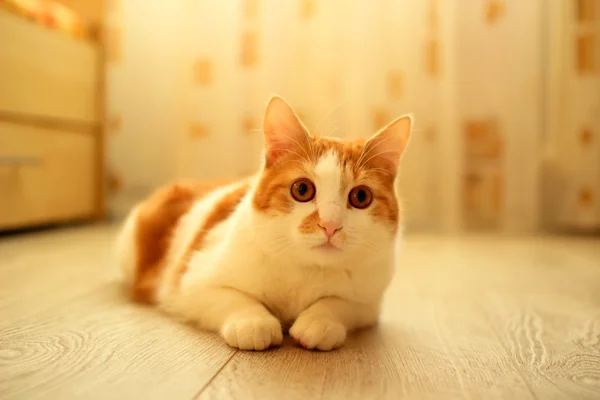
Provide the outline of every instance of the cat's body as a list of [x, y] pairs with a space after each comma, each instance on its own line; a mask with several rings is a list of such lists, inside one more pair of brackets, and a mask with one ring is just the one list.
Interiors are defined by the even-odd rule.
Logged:
[[[377, 320], [381, 298], [392, 276], [400, 234], [398, 227], [398, 205], [394, 190], [395, 166], [386, 149], [380, 147], [383, 140], [344, 142], [335, 139], [310, 137], [284, 101], [276, 98], [270, 102], [265, 119], [266, 159], [264, 168], [258, 175], [241, 181], [218, 185], [191, 183], [175, 184], [162, 189], [132, 211], [119, 238], [119, 258], [135, 299], [159, 306], [172, 315], [198, 323], [202, 328], [220, 332], [230, 345], [244, 349], [261, 350], [281, 343], [283, 330], [290, 328], [290, 333], [303, 347], [329, 350], [342, 344], [348, 331], [374, 324]], [[408, 138], [411, 123], [398, 139], [387, 144], [399, 147], [393, 157], [399, 158]], [[374, 144], [371, 153], [380, 163], [369, 163], [365, 154], [370, 142]]]

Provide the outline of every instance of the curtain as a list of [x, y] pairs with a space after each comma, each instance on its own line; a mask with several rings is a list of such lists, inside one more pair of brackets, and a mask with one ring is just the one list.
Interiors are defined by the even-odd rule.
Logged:
[[[349, 138], [370, 135], [388, 121], [405, 113], [414, 113], [417, 123], [401, 167], [400, 184], [407, 227], [420, 230], [534, 232], [545, 226], [562, 226], [571, 216], [575, 225], [585, 219], [598, 227], [600, 186], [598, 54], [600, 10], [596, 0], [545, 1], [541, 0], [432, 0], [422, 1], [400, 0], [355, 1], [335, 0], [177, 0], [171, 1], [113, 0], [108, 3], [105, 33], [107, 48], [107, 117], [106, 124], [112, 210], [119, 215], [150, 190], [178, 177], [205, 179], [246, 175], [255, 171], [260, 162], [262, 113], [269, 95], [276, 93], [286, 97], [313, 133]], [[573, 29], [567, 20], [577, 21], [578, 7], [585, 7], [591, 38], [564, 42], [564, 57], [551, 57], [549, 21], [562, 20], [564, 29]], [[549, 149], [562, 147], [561, 137], [592, 136], [585, 163], [575, 144], [568, 159]], [[550, 65], [573, 64], [581, 56], [593, 64], [584, 78], [558, 67], [553, 76]], [[560, 116], [549, 117], [553, 99], [563, 98]], [[558, 118], [564, 127], [559, 134], [551, 134], [551, 118]], [[560, 175], [561, 188], [547, 184]], [[588, 175], [574, 171], [585, 167]]]

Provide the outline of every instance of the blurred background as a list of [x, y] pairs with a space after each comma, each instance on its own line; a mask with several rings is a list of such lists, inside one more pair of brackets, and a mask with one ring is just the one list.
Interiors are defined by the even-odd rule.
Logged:
[[205, 179], [247, 175], [257, 170], [262, 145], [261, 120], [266, 101], [273, 92], [286, 97], [313, 133], [349, 138], [369, 135], [398, 115], [414, 112], [417, 124], [400, 172], [408, 229], [439, 232], [484, 231], [529, 234], [543, 232], [600, 232], [600, 0], [168, 0], [0, 0], [0, 229], [7, 230], [66, 221], [122, 218], [131, 206], [159, 186], [179, 177]]

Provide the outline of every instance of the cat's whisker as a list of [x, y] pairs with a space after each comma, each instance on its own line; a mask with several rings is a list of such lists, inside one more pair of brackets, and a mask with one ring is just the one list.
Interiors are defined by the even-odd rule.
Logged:
[[298, 160], [292, 159], [288, 159], [290, 160], [285, 160], [277, 165], [281, 166], [284, 165], [288, 163], [297, 163], [301, 165], [303, 167], [298, 169], [304, 171], [304, 166], [305, 164]]
[[270, 243], [270, 247], [269, 250], [271, 254], [276, 254], [281, 253], [287, 248], [288, 248], [294, 244], [288, 239], [286, 238], [282, 238], [285, 240], [277, 241], [273, 242], [275, 243]]
[[[368, 143], [367, 143], [364, 147], [358, 160], [355, 167], [357, 169], [361, 167], [363, 158], [369, 153], [370, 153], [377, 143], [376, 144]], [[380, 138], [375, 138], [375, 140], [379, 139]], [[378, 140], [381, 142], [383, 139]]]
[[357, 169], [361, 167], [362, 165], [366, 163], [367, 162], [362, 162], [367, 155], [376, 148], [390, 138], [388, 137], [381, 137], [383, 138], [376, 137], [373, 141], [372, 143], [368, 143], [368, 148], [365, 154], [365, 150], [366, 146], [364, 149], [363, 147], [363, 152], [361, 156], [357, 162]]
[[288, 149], [283, 149], [280, 151], [293, 154], [299, 157], [307, 163], [310, 163], [310, 160], [298, 153], [292, 150]]
[[381, 155], [391, 153], [397, 153], [397, 151], [395, 150], [389, 150], [387, 151], [383, 151], [376, 154], [370, 157], [364, 161], [364, 164], [368, 163], [370, 160]]
[[334, 136], [338, 131], [339, 133], [339, 128], [335, 127], [333, 127], [335, 128], [326, 135], [327, 136]]
[[337, 120], [335, 120], [330, 122], [329, 126], [333, 125], [333, 129], [326, 134], [325, 136], [331, 136], [333, 131], [337, 130], [336, 124], [340, 121]]
[[314, 129], [315, 132], [318, 131], [319, 126], [324, 122], [326, 118], [330, 117], [335, 111], [341, 107], [341, 106], [349, 101], [348, 99], [345, 99], [333, 107], [330, 111], [326, 113], [324, 117], [318, 122]]
[[281, 253], [286, 248], [290, 248], [288, 247], [292, 244], [290, 242], [286, 241], [279, 241], [281, 242], [270, 243], [269, 249], [269, 253]]
[[370, 171], [380, 172], [390, 176], [394, 175], [389, 171], [385, 169], [381, 168], [372, 167], [367, 170]]
[[[284, 133], [271, 130], [263, 130], [265, 129], [261, 130], [266, 133], [272, 133], [276, 135], [279, 135], [284, 136], [291, 140], [299, 146], [305, 153], [308, 158], [306, 161], [309, 162], [311, 157], [308, 153], [305, 148], [305, 146], [300, 143], [294, 138]], [[307, 142], [311, 143], [310, 142], [310, 140], [307, 136]]]
[[311, 152], [313, 162], [317, 162], [315, 161], [317, 160], [315, 151], [314, 146], [312, 142], [312, 138], [309, 137], [308, 140], [309, 149]]

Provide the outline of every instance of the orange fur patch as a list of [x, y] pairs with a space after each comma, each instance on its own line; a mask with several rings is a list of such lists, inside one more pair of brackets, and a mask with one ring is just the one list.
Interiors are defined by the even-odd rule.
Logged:
[[319, 231], [318, 223], [320, 218], [319, 215], [318, 210], [316, 210], [304, 218], [298, 229], [302, 233], [307, 234]]
[[300, 163], [298, 163], [293, 160], [288, 160], [291, 162], [283, 163], [278, 163], [278, 166], [265, 168], [258, 184], [258, 189], [255, 194], [253, 200], [254, 207], [259, 210], [265, 212], [271, 210], [277, 211], [283, 213], [290, 213], [294, 202], [291, 196], [291, 186], [299, 169], [304, 172], [304, 166]]
[[179, 261], [172, 279], [174, 280], [168, 283], [173, 286], [179, 286], [182, 277], [187, 270], [189, 261], [193, 252], [198, 250], [202, 247], [204, 240], [210, 231], [219, 224], [227, 219], [235, 210], [249, 190], [251, 185], [245, 184], [225, 195], [215, 204], [215, 206], [207, 216], [202, 226], [200, 226], [182, 259]]
[[136, 243], [138, 259], [134, 282], [132, 288], [132, 296], [135, 300], [149, 304], [154, 303], [155, 290], [164, 267], [164, 258], [169, 248], [173, 232], [179, 220], [192, 206], [196, 201], [208, 193], [231, 181], [215, 181], [213, 182], [183, 182], [170, 185], [159, 189], [148, 198], [141, 206], [136, 222]]

